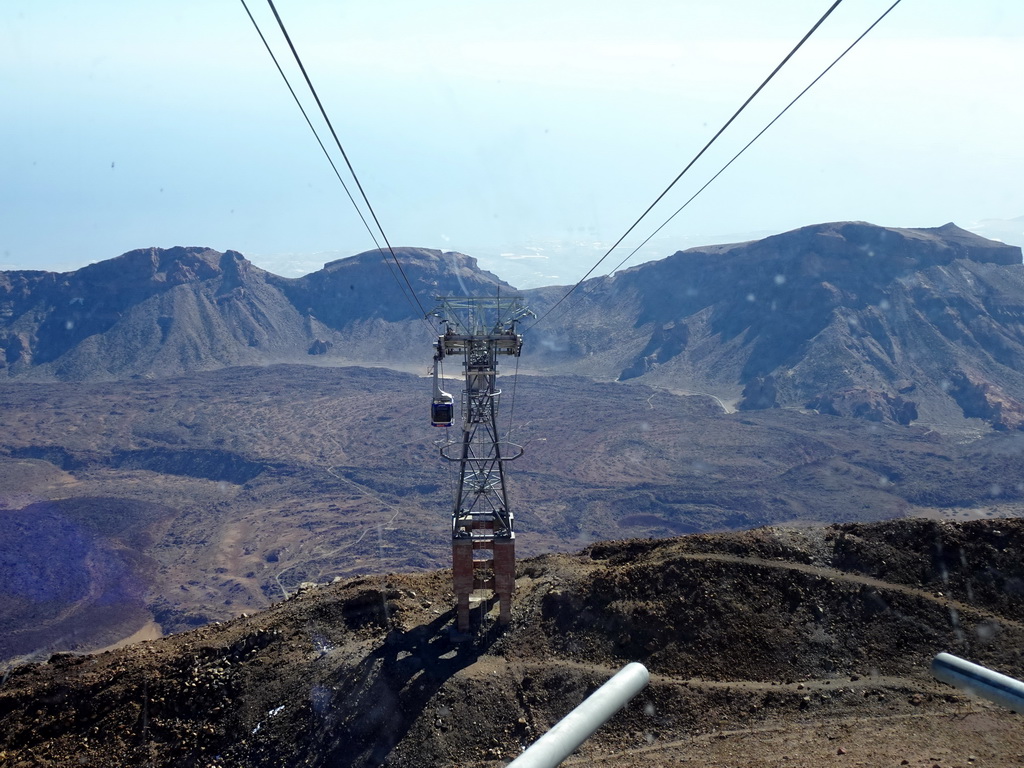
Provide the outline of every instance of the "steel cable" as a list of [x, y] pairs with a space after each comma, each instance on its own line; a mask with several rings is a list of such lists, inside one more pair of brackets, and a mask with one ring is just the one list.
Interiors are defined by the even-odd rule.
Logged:
[[715, 142], [795, 54], [840, 4], [843, 0], [836, 0], [831, 6], [725, 123], [673, 180], [595, 264], [553, 305], [526, 330], [530, 330], [540, 323], [580, 287], [580, 286], [641, 222]]

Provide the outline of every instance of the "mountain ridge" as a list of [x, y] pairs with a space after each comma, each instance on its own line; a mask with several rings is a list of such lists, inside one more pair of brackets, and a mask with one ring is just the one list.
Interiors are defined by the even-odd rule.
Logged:
[[[550, 345], [557, 353], [542, 348], [538, 354], [555, 371], [575, 366], [593, 374], [712, 393], [740, 408], [797, 407], [900, 423], [919, 419], [943, 425], [978, 417], [1001, 429], [1018, 429], [1024, 355], [1024, 336], [1018, 320], [1024, 310], [1024, 272], [1019, 248], [985, 240], [949, 223], [940, 228], [905, 230], [851, 222], [811, 226], [749, 243], [692, 248], [669, 257], [588, 282]], [[619, 322], [608, 322], [607, 305], [619, 304]]]
[[[339, 349], [340, 360], [378, 359], [387, 362], [409, 357], [408, 331], [419, 313], [414, 304], [395, 300], [390, 252], [372, 251], [326, 264], [322, 270], [302, 278], [282, 278], [260, 269], [233, 250], [220, 253], [204, 247], [144, 248], [68, 273], [0, 272], [0, 376], [83, 381], [139, 376], [165, 376], [229, 366], [301, 361]], [[416, 248], [397, 248], [394, 255], [408, 263], [418, 290], [446, 293], [511, 290], [510, 286], [478, 268], [475, 258], [461, 254]]]
[[[1024, 273], [1020, 248], [988, 240], [949, 223], [936, 228], [891, 228], [860, 222], [832, 222], [743, 243], [693, 248], [607, 276], [588, 279], [550, 318], [545, 315], [568, 290], [558, 285], [519, 292], [544, 320], [528, 327], [523, 364], [539, 373], [567, 373], [711, 394], [741, 410], [788, 407], [900, 424], [921, 423], [949, 429], [1024, 428]], [[299, 278], [283, 278], [257, 268], [236, 252], [197, 248], [141, 249], [70, 273], [0, 272], [0, 377], [75, 380], [165, 376], [229, 366], [303, 362], [328, 365], [379, 364], [418, 370], [433, 339], [421, 316], [438, 295], [489, 295], [518, 292], [466, 254], [410, 247], [368, 252], [326, 263], [322, 269]]]

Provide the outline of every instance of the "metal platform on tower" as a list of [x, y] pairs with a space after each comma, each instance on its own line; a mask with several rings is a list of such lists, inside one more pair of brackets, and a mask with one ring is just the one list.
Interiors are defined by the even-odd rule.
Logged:
[[453, 424], [454, 398], [441, 389], [437, 372], [443, 360], [451, 356], [461, 357], [465, 382], [461, 399], [462, 439], [445, 442], [439, 451], [444, 459], [459, 464], [452, 516], [452, 548], [458, 631], [467, 632], [470, 627], [470, 597], [475, 590], [492, 590], [499, 600], [499, 622], [507, 624], [511, 618], [511, 600], [515, 582], [515, 541], [514, 518], [509, 501], [503, 465], [523, 454], [522, 447], [503, 440], [498, 428], [498, 409], [501, 391], [497, 386], [498, 362], [502, 356], [520, 356], [523, 337], [515, 330], [518, 322], [531, 314], [519, 296], [500, 297], [442, 297], [432, 315], [441, 319], [444, 331], [438, 338], [434, 360], [434, 397], [430, 418], [435, 427]]

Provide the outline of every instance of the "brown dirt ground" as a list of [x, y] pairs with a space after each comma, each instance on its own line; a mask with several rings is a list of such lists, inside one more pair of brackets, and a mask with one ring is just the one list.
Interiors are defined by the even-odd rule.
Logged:
[[95, 655], [64, 655], [7, 670], [0, 692], [0, 766], [499, 766], [511, 759], [629, 660], [643, 661], [652, 672], [651, 684], [565, 763], [636, 767], [690, 765], [755, 768], [771, 766], [1020, 766], [1024, 760], [1024, 734], [1017, 716], [937, 683], [927, 665], [938, 651], [950, 651], [1016, 676], [1024, 672], [1024, 525], [1015, 520], [946, 523], [918, 520], [824, 528], [771, 528], [739, 533], [596, 544], [578, 555], [547, 555], [520, 562], [512, 625], [503, 629], [494, 623], [496, 608], [484, 599], [474, 611], [475, 631], [468, 639], [453, 635], [449, 571], [363, 578], [309, 588], [259, 614]]
[[[436, 454], [441, 433], [427, 422], [428, 380], [381, 369], [334, 369], [284, 365], [220, 370], [177, 378], [81, 384], [3, 383], [0, 413], [0, 556], [0, 662], [105, 648], [155, 621], [168, 634], [262, 610], [302, 584], [383, 572], [425, 570], [448, 564], [452, 468]], [[991, 434], [967, 443], [918, 426], [905, 428], [779, 409], [726, 414], [712, 397], [683, 397], [661, 390], [559, 377], [524, 377], [506, 391], [518, 390], [515, 440], [528, 448], [509, 474], [521, 556], [577, 550], [595, 541], [753, 528], [761, 525], [866, 521], [917, 515], [1010, 517], [1024, 510], [1024, 433]]]

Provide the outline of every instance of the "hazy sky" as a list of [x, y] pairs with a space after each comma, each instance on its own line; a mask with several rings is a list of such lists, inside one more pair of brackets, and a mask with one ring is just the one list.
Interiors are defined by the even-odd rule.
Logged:
[[[277, 0], [277, 6], [392, 244], [461, 250], [519, 287], [574, 282], [656, 197], [830, 5], [827, 0], [634, 0], [412, 1]], [[0, 269], [73, 269], [138, 247], [188, 245], [237, 250], [278, 275], [296, 276], [373, 246], [238, 0], [4, 0], [0, 5], [0, 138]], [[977, 225], [985, 220], [1023, 216], [1024, 5], [1014, 0], [904, 0], [889, 17], [630, 264], [651, 260], [691, 245], [767, 234], [823, 221], [857, 219], [890, 226]], [[847, 0], [628, 242], [645, 238], [891, 4], [891, 0]], [[309, 110], [316, 112], [264, 0], [247, 0]], [[629, 252], [611, 255], [609, 269]]]

